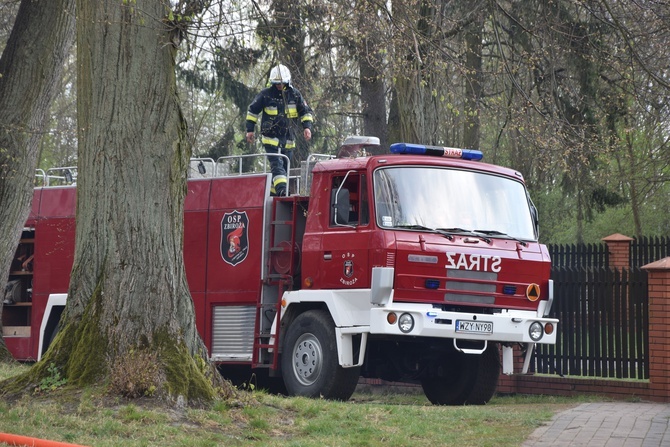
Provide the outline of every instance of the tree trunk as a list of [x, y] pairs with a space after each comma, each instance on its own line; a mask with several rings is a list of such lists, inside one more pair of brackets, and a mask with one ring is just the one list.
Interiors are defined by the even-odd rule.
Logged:
[[[22, 229], [30, 210], [35, 173], [38, 162], [38, 148], [48, 116], [49, 108], [57, 92], [56, 87], [74, 38], [75, 23], [74, 16], [74, 0], [53, 0], [41, 2], [22, 0], [11, 34], [0, 60], [0, 288], [3, 292], [12, 259], [20, 238]], [[11, 358], [3, 339], [0, 343], [0, 360]]]
[[[274, 10], [275, 29], [272, 34], [272, 43], [278, 58], [277, 62], [288, 66], [292, 75], [292, 85], [299, 89], [305, 99], [309, 104], [312, 94], [311, 82], [307, 75], [304, 44], [305, 40], [301, 7], [298, 3], [275, 0], [270, 7]], [[304, 138], [301, 125], [293, 123], [294, 129], [296, 146], [291, 164], [292, 167], [299, 167], [302, 160], [306, 160], [310, 153], [309, 144]]]
[[398, 54], [403, 55], [402, 59], [396, 60], [396, 67], [394, 91], [398, 101], [391, 106], [397, 106], [398, 129], [388, 133], [393, 136], [398, 135], [400, 141], [417, 143], [436, 144], [437, 132], [439, 125], [439, 116], [435, 94], [435, 85], [436, 79], [432, 70], [434, 66], [434, 52], [432, 40], [436, 30], [436, 5], [430, 1], [421, 0], [408, 4], [402, 1], [396, 0], [392, 2], [395, 24], [402, 23], [411, 24], [405, 28], [398, 26], [396, 41], [400, 43]]
[[393, 129], [390, 133], [394, 140], [415, 143], [425, 143], [423, 123], [424, 119], [423, 112], [424, 108], [423, 97], [421, 90], [422, 81], [421, 64], [419, 48], [419, 38], [412, 22], [416, 16], [403, 1], [393, 0], [392, 5], [394, 13], [394, 19], [402, 17], [410, 22], [404, 28], [396, 30], [396, 40], [403, 43], [398, 52], [400, 57], [396, 62], [394, 90], [394, 100], [391, 105], [393, 109], [392, 114], [393, 118], [397, 120], [397, 128]]
[[276, 27], [272, 36], [274, 48], [278, 58], [277, 62], [289, 66], [292, 70], [292, 83], [304, 93], [309, 94], [309, 86], [306, 80], [306, 71], [304, 51], [304, 44], [305, 34], [302, 23], [300, 6], [297, 3], [274, 0], [272, 6]]
[[635, 236], [639, 238], [643, 236], [640, 205], [641, 205], [641, 199], [638, 187], [638, 180], [635, 174], [642, 171], [644, 171], [637, 166], [634, 143], [631, 138], [630, 133], [626, 133], [625, 142], [626, 151], [625, 155], [628, 161], [630, 175], [623, 179], [623, 183], [628, 183], [630, 191], [630, 202], [633, 218], [635, 232]]
[[395, 90], [398, 96], [399, 136], [399, 141], [414, 143], [429, 143], [426, 139], [423, 113], [424, 107], [423, 96], [421, 88], [421, 75], [417, 66], [408, 69], [406, 75], [397, 75]]
[[389, 105], [388, 130], [388, 143], [391, 144], [398, 142], [402, 142], [402, 137], [400, 133], [400, 110], [397, 90], [395, 87], [391, 89], [391, 100]]
[[371, 54], [361, 53], [359, 58], [360, 74], [360, 82], [364, 135], [377, 136], [380, 140], [380, 144], [383, 149], [387, 147], [386, 99], [383, 77], [381, 73], [381, 59], [377, 53]]
[[465, 34], [466, 53], [465, 62], [465, 98], [464, 139], [463, 143], [465, 148], [479, 149], [480, 139], [480, 130], [481, 126], [480, 119], [480, 103], [482, 91], [482, 37], [484, 22], [481, 16], [476, 20], [467, 26]]
[[359, 65], [359, 80], [361, 96], [364, 135], [379, 137], [381, 146], [379, 153], [385, 153], [387, 149], [386, 95], [383, 79], [382, 36], [378, 30], [370, 29], [368, 25], [375, 22], [378, 16], [376, 6], [364, 4], [358, 9], [359, 19], [357, 28], [361, 34], [357, 46], [357, 50]]
[[[133, 2], [77, 0], [79, 166], [75, 257], [67, 304], [57, 337], [40, 365], [43, 375], [51, 362], [62, 370], [69, 383], [76, 386], [117, 381], [119, 375], [146, 387], [145, 392], [171, 398], [182, 397], [193, 403], [211, 400], [215, 394], [213, 384], [222, 381], [214, 367], [208, 363], [206, 349], [196, 330], [193, 304], [186, 281], [183, 259], [183, 209], [190, 152], [186, 125], [181, 112], [176, 91], [175, 57], [179, 31], [170, 28], [167, 8], [162, 0], [138, 0]], [[138, 367], [138, 358], [149, 362]]]

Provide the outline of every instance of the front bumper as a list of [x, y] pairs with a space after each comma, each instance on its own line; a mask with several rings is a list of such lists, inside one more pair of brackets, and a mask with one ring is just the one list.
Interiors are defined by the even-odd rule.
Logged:
[[[499, 313], [491, 314], [442, 311], [428, 304], [394, 303], [381, 307], [373, 307], [370, 311], [370, 334], [405, 336], [447, 338], [463, 340], [477, 340], [493, 342], [556, 344], [556, 338], [558, 319], [541, 317], [533, 311], [503, 310]], [[398, 318], [406, 312], [413, 317], [414, 325], [408, 332], [402, 332], [398, 323], [390, 324], [388, 318], [389, 313], [394, 313]], [[543, 326], [542, 337], [538, 340], [533, 340], [530, 335], [530, 326], [535, 322], [539, 322]], [[548, 335], [544, 330], [548, 322], [553, 324], [553, 331]], [[478, 324], [461, 324], [462, 329], [457, 331], [457, 321], [466, 322], [473, 322]]]

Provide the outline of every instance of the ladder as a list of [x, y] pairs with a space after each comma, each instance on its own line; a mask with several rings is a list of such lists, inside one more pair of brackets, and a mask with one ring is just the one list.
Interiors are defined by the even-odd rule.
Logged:
[[[253, 368], [268, 367], [274, 370], [278, 370], [279, 350], [279, 336], [280, 332], [279, 319], [274, 319], [281, 311], [281, 299], [285, 290], [292, 290], [294, 286], [293, 281], [296, 268], [297, 253], [296, 234], [298, 202], [299, 196], [277, 197], [273, 200], [271, 215], [269, 243], [270, 249], [267, 259], [266, 274], [262, 281], [257, 302], [252, 363]], [[272, 324], [276, 324], [273, 335]]]

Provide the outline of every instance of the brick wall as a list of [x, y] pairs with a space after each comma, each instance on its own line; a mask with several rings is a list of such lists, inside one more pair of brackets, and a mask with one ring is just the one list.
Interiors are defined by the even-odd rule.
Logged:
[[[670, 256], [661, 260], [642, 266], [648, 273], [649, 321], [649, 334], [650, 346], [648, 356], [650, 363], [650, 377], [648, 381], [638, 380], [621, 380], [535, 375], [526, 375], [500, 376], [498, 392], [503, 394], [511, 393], [557, 395], [564, 396], [573, 396], [579, 394], [594, 394], [624, 399], [633, 398], [662, 402], [670, 402]], [[515, 351], [515, 372], [521, 372], [523, 361], [519, 352]], [[610, 249], [612, 257], [617, 251], [620, 255], [624, 250]], [[628, 265], [628, 250], [625, 250], [626, 269]]]
[[609, 255], [610, 268], [625, 269], [629, 268], [630, 260], [630, 245], [633, 239], [621, 234], [617, 233], [601, 239], [607, 244]]
[[[560, 396], [574, 396], [582, 394], [591, 394], [605, 396], [618, 399], [640, 398], [646, 400], [656, 400], [648, 382], [644, 381], [620, 380], [585, 378], [565, 378], [546, 376], [520, 376], [501, 377], [497, 392], [501, 394], [513, 393], [528, 394], [536, 394]], [[662, 403], [668, 400], [659, 399]]]
[[648, 271], [649, 303], [649, 348], [650, 370], [650, 389], [654, 396], [658, 396], [658, 401], [670, 402], [670, 256], [665, 258], [642, 267]]

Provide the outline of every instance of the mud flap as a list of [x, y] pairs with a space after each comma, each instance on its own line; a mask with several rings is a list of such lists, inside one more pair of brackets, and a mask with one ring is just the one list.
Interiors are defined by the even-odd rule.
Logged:
[[523, 366], [522, 373], [523, 374], [527, 374], [529, 369], [530, 362], [533, 354], [534, 353], [535, 343], [527, 343], [526, 346], [526, 353]]
[[513, 356], [513, 347], [509, 346], [503, 345], [503, 353], [502, 357], [503, 361], [503, 374], [508, 375], [512, 375], [514, 371]]
[[[358, 367], [362, 365], [365, 354], [368, 332], [361, 332], [361, 327], [340, 328], [336, 327], [335, 330], [339, 364], [344, 368]], [[354, 341], [353, 335], [361, 335], [360, 345], [357, 362], [354, 364], [354, 349], [353, 345]]]

